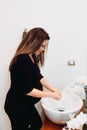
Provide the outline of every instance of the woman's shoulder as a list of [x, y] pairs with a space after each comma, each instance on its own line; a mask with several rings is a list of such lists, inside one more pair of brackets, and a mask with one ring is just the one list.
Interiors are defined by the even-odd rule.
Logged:
[[17, 57], [17, 61], [25, 63], [28, 62], [28, 63], [31, 62], [30, 58], [28, 54], [19, 54]]
[[30, 57], [27, 55], [29, 54], [20, 54], [16, 57], [19, 59], [24, 59], [25, 57], [25, 59]]

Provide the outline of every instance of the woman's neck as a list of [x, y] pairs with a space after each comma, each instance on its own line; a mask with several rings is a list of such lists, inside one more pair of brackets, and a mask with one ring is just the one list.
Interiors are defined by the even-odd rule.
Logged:
[[34, 64], [34, 58], [33, 60], [32, 54], [29, 54], [29, 56], [31, 59]]

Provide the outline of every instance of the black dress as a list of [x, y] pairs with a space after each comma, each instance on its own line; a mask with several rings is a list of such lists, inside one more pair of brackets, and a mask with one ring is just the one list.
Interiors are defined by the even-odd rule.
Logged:
[[10, 73], [11, 81], [11, 85], [6, 97], [5, 105], [4, 106], [5, 110], [9, 117], [11, 122], [12, 128], [12, 130], [40, 130], [42, 123], [41, 119], [35, 107], [34, 108], [35, 103], [36, 103], [41, 99], [39, 98], [38, 98], [25, 95], [30, 92], [34, 88], [38, 89], [42, 91], [43, 91], [42, 84], [41, 86], [40, 79], [44, 77], [41, 75], [40, 70], [36, 63], [36, 61], [34, 64], [28, 54], [20, 54], [17, 58], [15, 62], [12, 66], [11, 72]]

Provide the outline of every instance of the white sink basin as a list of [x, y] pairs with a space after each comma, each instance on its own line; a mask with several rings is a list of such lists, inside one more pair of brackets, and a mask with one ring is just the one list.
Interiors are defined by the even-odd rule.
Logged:
[[78, 114], [82, 107], [83, 103], [82, 99], [77, 95], [74, 93], [69, 92], [69, 93], [62, 91], [62, 98], [60, 100], [56, 100], [52, 98], [42, 98], [41, 100], [41, 104], [45, 114], [48, 118], [48, 119], [57, 124], [63, 124], [70, 120], [72, 114], [76, 115], [77, 114]]

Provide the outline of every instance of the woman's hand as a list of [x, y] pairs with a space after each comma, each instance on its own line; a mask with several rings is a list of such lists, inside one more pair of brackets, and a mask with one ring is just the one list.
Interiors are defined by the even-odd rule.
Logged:
[[53, 91], [55, 92], [51, 92], [51, 97], [58, 100], [61, 99], [62, 95], [60, 91]]

